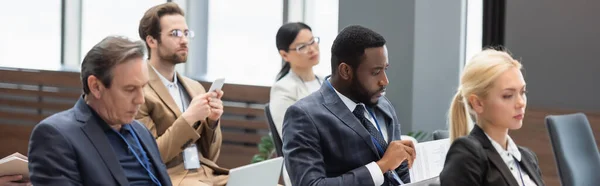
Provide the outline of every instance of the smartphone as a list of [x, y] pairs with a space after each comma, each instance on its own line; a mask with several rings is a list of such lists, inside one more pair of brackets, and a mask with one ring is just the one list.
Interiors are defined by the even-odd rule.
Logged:
[[216, 89], [222, 90], [222, 88], [224, 84], [225, 78], [219, 78], [215, 80], [212, 84], [209, 90], [207, 91], [210, 92], [218, 90]]

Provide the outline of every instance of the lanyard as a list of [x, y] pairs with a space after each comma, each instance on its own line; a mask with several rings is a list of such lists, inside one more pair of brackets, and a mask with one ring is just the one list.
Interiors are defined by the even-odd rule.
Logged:
[[[379, 124], [377, 119], [373, 113], [370, 109], [366, 109], [372, 117], [375, 122], [376, 125], [379, 132], [382, 136], [383, 138], [383, 134], [382, 132]], [[382, 144], [379, 144], [379, 143], [372, 135], [371, 138], [378, 150], [382, 155], [385, 153], [384, 149], [382, 148]]]
[[518, 169], [520, 178], [522, 182], [522, 186], [525, 186], [524, 180], [522, 174], [520, 166], [518, 161], [513, 155], [513, 159], [515, 160], [515, 163]]
[[376, 117], [371, 109], [365, 107], [366, 109], [369, 113], [375, 122], [376, 125], [379, 132], [382, 136], [382, 137], [384, 136], [381, 129], [379, 123], [378, 125], [378, 121]]
[[[367, 108], [366, 110], [367, 110], [374, 120], [377, 127], [379, 131], [383, 138], [383, 134], [382, 132], [379, 124], [377, 119], [371, 110]], [[372, 135], [371, 138], [374, 143], [381, 154], [383, 155], [385, 152], [382, 147]], [[398, 183], [399, 184], [404, 184], [395, 171], [388, 171]]]
[[136, 141], [137, 145], [141, 152], [142, 158], [145, 161], [142, 161], [136, 152], [125, 138], [121, 133], [115, 130], [115, 131], [123, 140], [127, 145], [128, 149], [132, 152], [137, 160], [147, 172], [149, 175], [151, 179], [156, 185], [161, 186], [161, 184], [159, 180], [154, 176], [150, 170], [150, 165], [149, 160], [141, 145], [139, 141], [140, 141], [138, 137], [129, 124], [121, 126], [126, 128], [133, 137], [134, 137], [134, 141]]

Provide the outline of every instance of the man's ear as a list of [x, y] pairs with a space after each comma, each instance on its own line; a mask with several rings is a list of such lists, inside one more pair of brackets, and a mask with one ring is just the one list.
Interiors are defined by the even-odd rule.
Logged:
[[93, 75], [90, 75], [87, 79], [87, 81], [88, 87], [90, 91], [90, 95], [94, 97], [96, 99], [100, 99], [102, 94], [101, 93], [105, 90], [105, 86], [104, 85], [98, 78]]
[[351, 80], [353, 77], [353, 70], [347, 63], [341, 62], [338, 67], [338, 71], [340, 75], [341, 78], [345, 80]]
[[152, 36], [148, 35], [145, 40], [146, 40], [146, 42], [148, 46], [148, 47], [152, 48], [156, 48], [158, 44], [158, 41]]

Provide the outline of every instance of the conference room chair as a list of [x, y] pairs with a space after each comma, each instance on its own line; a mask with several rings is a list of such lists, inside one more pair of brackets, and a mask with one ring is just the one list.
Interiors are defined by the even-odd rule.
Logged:
[[550, 115], [545, 118], [546, 125], [548, 130], [552, 147], [556, 162], [561, 183], [566, 186], [581, 186], [596, 185], [600, 184], [600, 155], [590, 125], [586, 116], [582, 113], [574, 113], [576, 114], [558, 115]]

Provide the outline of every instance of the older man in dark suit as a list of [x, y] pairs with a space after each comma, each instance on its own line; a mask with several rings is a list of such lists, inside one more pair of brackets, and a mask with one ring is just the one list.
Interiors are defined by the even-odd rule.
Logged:
[[147, 128], [140, 123], [134, 120], [137, 111], [144, 102], [143, 88], [149, 81], [147, 65], [143, 60], [145, 45], [141, 42], [133, 42], [121, 37], [107, 37], [91, 49], [82, 62], [81, 76], [84, 94], [71, 109], [55, 114], [40, 122], [32, 131], [29, 148], [29, 168], [31, 182], [35, 185], [95, 185], [112, 186], [147, 185], [170, 186], [171, 182], [153, 137]]
[[332, 76], [327, 78], [320, 90], [297, 102], [287, 110], [284, 120], [283, 133], [283, 148], [286, 166], [294, 185], [310, 186], [325, 185], [342, 185], [346, 186], [357, 185], [399, 185], [410, 182], [408, 168], [412, 163], [416, 155], [414, 150], [414, 146], [410, 140], [400, 140], [400, 126], [394, 109], [388, 99], [384, 97], [385, 87], [389, 84], [385, 71], [389, 65], [385, 40], [381, 35], [367, 28], [360, 26], [350, 26], [343, 29], [336, 38], [332, 47]]

